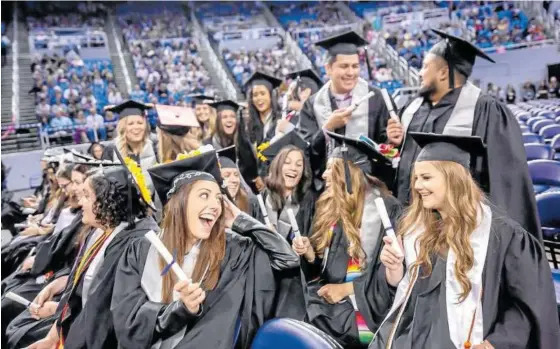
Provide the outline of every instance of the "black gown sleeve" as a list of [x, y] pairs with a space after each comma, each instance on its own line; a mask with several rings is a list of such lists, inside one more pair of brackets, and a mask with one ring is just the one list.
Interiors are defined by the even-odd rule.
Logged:
[[272, 231], [263, 224], [245, 213], [241, 212], [233, 223], [232, 230], [244, 236], [250, 237], [257, 246], [262, 250], [266, 252], [269, 257], [273, 270], [284, 270], [299, 267], [299, 257], [292, 249], [285, 239], [280, 235]]
[[111, 302], [111, 311], [118, 341], [123, 348], [148, 348], [159, 339], [164, 339], [176, 333], [186, 325], [190, 325], [198, 316], [190, 313], [179, 299], [169, 304], [149, 301], [147, 296], [141, 286], [143, 268], [150, 246], [149, 242], [145, 240], [137, 240], [128, 246], [126, 251], [120, 259], [115, 276], [116, 283]]
[[507, 249], [504, 261], [503, 287], [504, 293], [499, 297], [507, 306], [499, 310], [498, 319], [486, 339], [496, 348], [560, 348], [560, 328], [556, 304], [556, 299], [549, 266], [545, 252], [537, 240], [524, 231], [516, 231]]
[[116, 148], [114, 144], [112, 143], [108, 145], [107, 145], [104, 150], [102, 154], [102, 160], [108, 160], [113, 161], [114, 152], [116, 151]]
[[381, 144], [387, 142], [387, 134], [386, 130], [388, 121], [390, 116], [387, 108], [384, 102], [381, 92], [378, 88], [371, 88], [370, 90], [374, 91], [375, 95], [370, 99], [369, 106], [369, 114], [370, 130], [373, 123], [373, 133], [372, 138], [376, 143]]
[[480, 115], [481, 120], [486, 123], [486, 133], [483, 139], [487, 146], [487, 159], [486, 163], [490, 198], [493, 203], [506, 210], [508, 216], [515, 220], [540, 241], [542, 241], [542, 234], [536, 208], [536, 204], [533, 187], [529, 172], [520, 128], [515, 118], [506, 106], [489, 96], [481, 96], [476, 106], [475, 115]]
[[311, 96], [305, 103], [300, 113], [300, 127], [298, 131], [302, 138], [309, 143], [309, 156], [313, 179], [313, 186], [316, 191], [320, 191], [323, 187], [323, 181], [321, 177], [326, 168], [327, 154], [326, 138], [323, 130], [319, 128], [313, 109], [313, 105], [315, 96]]
[[251, 189], [253, 193], [258, 193], [254, 181], [258, 176], [258, 164], [256, 154], [249, 136], [246, 129], [244, 118], [240, 116], [238, 131], [236, 137], [236, 147], [240, 174], [244, 180]]

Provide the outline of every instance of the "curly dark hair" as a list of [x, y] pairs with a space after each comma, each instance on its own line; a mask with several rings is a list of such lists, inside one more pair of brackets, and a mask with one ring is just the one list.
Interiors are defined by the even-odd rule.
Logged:
[[[95, 218], [103, 227], [114, 228], [122, 222], [127, 222], [129, 211], [128, 204], [128, 193], [118, 189], [116, 183], [108, 177], [104, 175], [102, 171], [91, 171], [87, 174], [96, 197], [93, 206], [93, 211]], [[138, 198], [133, 198], [132, 217], [140, 217], [145, 215], [146, 211], [144, 206], [140, 204]], [[132, 192], [135, 192], [134, 187]]]

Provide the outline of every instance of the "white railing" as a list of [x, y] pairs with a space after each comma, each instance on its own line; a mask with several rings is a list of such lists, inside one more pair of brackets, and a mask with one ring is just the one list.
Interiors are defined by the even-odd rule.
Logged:
[[19, 63], [18, 61], [19, 57], [18, 18], [18, 8], [17, 3], [14, 7], [13, 16], [13, 28], [12, 53], [12, 108], [12, 117], [13, 123], [17, 126], [20, 120], [19, 116]]
[[[549, 39], [547, 40], [533, 41], [503, 46], [506, 50], [513, 50], [529, 48], [540, 47], [551, 46], [556, 45], [556, 43], [554, 39]], [[485, 52], [496, 52], [496, 50], [500, 47], [491, 47], [482, 49]]]
[[215, 73], [218, 78], [223, 90], [226, 95], [227, 99], [237, 100], [237, 93], [235, 88], [224, 69], [214, 51], [207, 37], [201, 27], [198, 20], [195, 15], [191, 6], [191, 20], [193, 24], [193, 32], [195, 40], [199, 48], [202, 48], [206, 51], [210, 61], [211, 66], [214, 68]]
[[378, 55], [385, 58], [389, 67], [393, 69], [393, 71], [398, 77], [402, 77], [407, 82], [409, 86], [419, 86], [419, 75], [417, 69], [410, 67], [408, 63], [404, 57], [401, 57], [395, 49], [386, 43], [386, 40], [382, 37], [378, 36], [376, 40], [375, 40], [369, 45], [376, 53]]
[[122, 72], [123, 72], [127, 89], [127, 93], [129, 97], [132, 90], [132, 84], [124, 58], [121, 45], [120, 46], [120, 41], [117, 35], [115, 24], [115, 18], [113, 14], [109, 14], [109, 19], [111, 23], [112, 34], [116, 49], [118, 54]]

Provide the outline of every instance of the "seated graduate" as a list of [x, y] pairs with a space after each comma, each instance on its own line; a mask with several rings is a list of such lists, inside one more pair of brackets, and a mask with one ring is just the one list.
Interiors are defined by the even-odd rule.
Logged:
[[194, 108], [195, 115], [200, 127], [191, 129], [190, 133], [194, 136], [201, 142], [211, 137], [214, 132], [215, 128], [216, 118], [216, 111], [211, 105], [215, 100], [214, 96], [198, 95], [192, 96]]
[[249, 194], [247, 189], [245, 189], [247, 185], [244, 183], [237, 165], [237, 157], [234, 145], [229, 147], [220, 149], [217, 152], [219, 159], [221, 176], [227, 185], [227, 189], [233, 203], [242, 211], [255, 218], [260, 217], [258, 203], [256, 197]]
[[28, 347], [32, 349], [41, 348], [50, 348], [56, 345], [66, 348], [113, 348], [117, 347], [113, 324], [110, 314], [110, 303], [115, 283], [115, 273], [118, 261], [132, 239], [143, 236], [147, 231], [160, 229], [151, 217], [145, 217], [148, 207], [154, 209], [142, 172], [138, 167], [127, 168], [121, 158], [121, 162], [88, 172], [88, 177], [83, 185], [82, 206], [83, 216], [82, 223], [94, 228], [82, 244], [66, 286], [58, 284], [52, 287], [42, 302], [50, 301], [52, 296], [63, 293], [57, 309], [57, 319], [45, 337]]
[[198, 139], [190, 131], [192, 128], [199, 127], [198, 121], [190, 108], [174, 106], [156, 105], [156, 109], [158, 114], [157, 130], [156, 130], [158, 142], [158, 159], [159, 163], [165, 163], [175, 160], [178, 154], [191, 151], [197, 149], [200, 145]]
[[80, 243], [86, 227], [82, 224], [81, 196], [83, 183], [89, 166], [82, 164], [75, 164], [72, 170], [72, 182], [66, 187], [69, 197], [69, 209], [75, 212], [73, 220], [63, 229], [59, 232], [55, 232], [45, 240], [37, 245], [35, 255], [28, 257], [17, 272], [13, 276], [3, 280], [6, 285], [3, 289], [4, 293], [12, 292], [40, 305], [40, 307], [32, 307], [27, 310], [18, 303], [11, 302], [11, 307], [18, 309], [17, 313], [14, 308], [13, 316], [7, 315], [10, 299], [2, 298], [3, 336], [3, 344], [11, 348], [25, 347], [46, 335], [55, 319], [54, 316], [60, 297], [55, 296], [52, 301], [44, 302], [45, 294], [50, 292], [52, 282], [66, 284], [67, 278], [79, 249]]
[[293, 237], [292, 226], [288, 214], [288, 208], [294, 212], [300, 230], [308, 228], [304, 223], [308, 217], [312, 215], [313, 208], [315, 204], [316, 195], [314, 191], [310, 191], [311, 170], [308, 157], [306, 152], [308, 145], [295, 131], [291, 131], [271, 144], [256, 155], [267, 165], [268, 174], [265, 178], [266, 187], [262, 194], [266, 209], [266, 214], [273, 228], [291, 244]]
[[399, 257], [390, 237], [385, 237], [379, 265], [366, 294], [371, 301], [371, 310], [380, 326], [370, 348], [560, 348], [560, 335], [558, 317], [550, 270], [544, 250], [536, 239], [487, 200], [469, 172], [470, 157], [483, 155], [485, 150], [481, 138], [422, 133], [410, 133], [421, 149], [416, 160], [411, 178], [412, 204], [402, 219], [397, 234], [403, 256]]
[[241, 108], [239, 104], [230, 100], [217, 101], [209, 105], [217, 110], [217, 114], [214, 131], [213, 131], [211, 136], [203, 141], [203, 144], [210, 144], [217, 150], [228, 147], [235, 144], [238, 127], [238, 110]]
[[[273, 311], [273, 298], [275, 293], [274, 272], [299, 267], [299, 259], [284, 239], [238, 209], [224, 196], [221, 176], [215, 150], [203, 147], [184, 158], [152, 168], [149, 172], [161, 198], [165, 201], [161, 238], [164, 246], [170, 251], [176, 251], [178, 264], [192, 282], [178, 280], [147, 239], [139, 239], [129, 246], [119, 264], [111, 308], [119, 346], [123, 348], [149, 348], [155, 345], [159, 347], [230, 349], [234, 347], [248, 348], [257, 329], [269, 318]], [[226, 233], [225, 228], [229, 228], [238, 234]]]
[[2, 249], [2, 277], [4, 278], [13, 273], [20, 265], [34, 247], [52, 233], [55, 228], [59, 231], [66, 226], [69, 222], [67, 213], [62, 216], [67, 218], [64, 218], [58, 224], [58, 219], [67, 202], [67, 194], [63, 188], [71, 182], [71, 167], [64, 166], [60, 168], [53, 180], [57, 184], [52, 188], [57, 190], [52, 195], [51, 205], [46, 215], [40, 215], [28, 218], [27, 227], [8, 243], [10, 244]]
[[326, 188], [317, 201], [311, 229], [302, 233], [308, 236], [293, 240], [292, 245], [295, 251], [302, 256], [302, 269], [307, 280], [307, 313], [310, 323], [330, 335], [346, 348], [355, 348], [366, 347], [371, 340], [374, 323], [368, 310], [369, 299], [365, 296], [365, 287], [373, 276], [372, 271], [381, 250], [384, 230], [379, 212], [373, 200], [379, 197], [383, 198], [390, 220], [397, 220], [401, 210], [400, 204], [389, 192], [387, 188], [375, 175], [377, 164], [383, 161], [383, 155], [379, 153], [367, 142], [329, 133], [339, 145], [333, 151], [323, 175]]

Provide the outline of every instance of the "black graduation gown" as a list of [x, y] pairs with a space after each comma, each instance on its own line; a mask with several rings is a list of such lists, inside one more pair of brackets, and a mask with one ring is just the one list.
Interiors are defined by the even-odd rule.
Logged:
[[257, 146], [273, 138], [275, 134], [276, 126], [278, 119], [280, 119], [280, 116], [278, 112], [272, 111], [272, 125], [268, 130], [266, 134], [264, 134], [264, 124], [258, 116], [251, 119], [249, 133], [249, 137], [252, 143], [256, 144]]
[[[340, 284], [345, 283], [348, 264], [350, 258], [347, 252], [348, 241], [339, 222], [334, 229], [325, 268], [322, 270], [323, 259], [317, 258], [312, 265], [302, 258], [302, 269], [307, 281], [306, 303], [308, 319], [310, 323], [331, 336], [338, 342], [346, 348], [358, 348], [363, 347], [359, 340], [359, 335], [354, 308], [349, 297], [345, 297], [345, 302], [334, 304], [330, 304], [317, 294], [320, 288], [328, 284]], [[373, 253], [372, 263], [366, 267], [361, 276], [352, 281], [357, 305], [371, 331], [375, 330], [370, 312], [361, 308], [366, 309], [372, 295], [366, 293], [364, 285], [368, 285], [374, 274], [374, 268], [383, 244], [384, 231], [382, 227]], [[401, 205], [393, 196], [383, 198], [390, 218], [394, 225], [401, 213]]]
[[[560, 348], [560, 329], [551, 274], [546, 255], [540, 243], [517, 223], [500, 213], [494, 207], [487, 255], [483, 272], [483, 337], [497, 349]], [[450, 341], [445, 301], [445, 260], [439, 257], [433, 257], [437, 261], [432, 276], [425, 278], [419, 277], [397, 330], [393, 349], [447, 348]], [[384, 267], [379, 261], [376, 273], [365, 288], [371, 318], [379, 327], [392, 305], [396, 289], [389, 286], [386, 281]], [[383, 326], [370, 348], [385, 348], [388, 334], [393, 325], [395, 314]]]
[[[134, 349], [150, 348], [153, 343], [160, 339], [173, 335], [187, 325], [185, 335], [175, 347], [180, 349], [195, 348], [230, 349], [234, 347], [234, 336], [238, 338], [235, 347], [248, 348], [258, 328], [275, 314], [273, 301], [275, 292], [274, 272], [299, 267], [299, 260], [288, 244], [278, 235], [271, 232], [259, 222], [245, 214], [241, 214], [235, 221], [232, 228], [237, 234], [226, 233], [226, 253], [221, 265], [220, 278], [214, 290], [207, 291], [201, 314], [196, 316], [189, 313], [180, 300], [167, 304], [149, 301], [140, 284], [150, 245], [146, 240], [138, 240], [129, 246], [118, 267], [116, 283], [111, 306], [115, 328], [119, 342], [119, 348]], [[241, 323], [239, 335], [235, 335], [236, 322], [240, 319]]]
[[[79, 284], [73, 292], [71, 292], [71, 281], [64, 292], [57, 311], [60, 311], [67, 303], [69, 307], [65, 317], [59, 317], [57, 321], [58, 330], [62, 329], [64, 337], [64, 349], [86, 348], [91, 349], [115, 349], [117, 345], [110, 309], [111, 298], [115, 282], [115, 275], [118, 262], [130, 242], [138, 238], [142, 238], [150, 230], [159, 231], [159, 228], [153, 218], [149, 217], [140, 220], [130, 227], [118, 233], [106, 248], [104, 258], [97, 270], [91, 283], [87, 301], [84, 308], [82, 308], [82, 294], [84, 274], [81, 278]], [[75, 268], [70, 275], [69, 280], [73, 279]], [[77, 259], [81, 258], [81, 254]]]
[[2, 273], [2, 278], [6, 278], [17, 270], [21, 264], [29, 254], [33, 248], [37, 246], [41, 242], [47, 239], [49, 235], [38, 235], [34, 236], [30, 236], [18, 241], [12, 241], [8, 246], [4, 246], [1, 251]]
[[[318, 192], [323, 186], [323, 181], [321, 177], [326, 168], [327, 154], [326, 140], [324, 132], [320, 129], [316, 118], [325, 116], [315, 116], [313, 105], [317, 94], [315, 94], [308, 98], [299, 114], [299, 133], [303, 139], [310, 143], [310, 156], [313, 162], [312, 167], [315, 188]], [[385, 104], [380, 89], [371, 86], [368, 90], [376, 92], [374, 96], [368, 100], [369, 105], [368, 132], [367, 137], [379, 144], [386, 143], [387, 139], [386, 130], [387, 122], [390, 116]], [[331, 99], [331, 107], [333, 111], [338, 109], [336, 102], [333, 96], [329, 92]], [[345, 126], [333, 132], [344, 135], [345, 133]]]
[[[498, 101], [494, 97], [481, 93], [475, 107], [472, 135], [480, 136], [487, 146], [487, 156], [473, 159], [471, 166], [471, 173], [484, 191], [489, 194], [491, 201], [506, 210], [508, 216], [520, 223], [525, 229], [542, 241], [542, 235], [537, 214], [532, 182], [529, 174], [523, 142], [519, 126], [515, 118], [506, 106]], [[408, 131], [442, 133], [460, 94], [462, 88], [457, 88], [446, 95], [433, 109], [430, 102], [424, 102], [411, 120]], [[401, 158], [397, 175], [394, 185], [394, 191], [401, 202], [408, 205], [410, 196], [410, 177], [414, 162], [420, 150], [418, 146], [409, 134], [407, 134], [404, 149], [401, 149]], [[406, 107], [401, 110], [401, 116], [404, 111]]]

